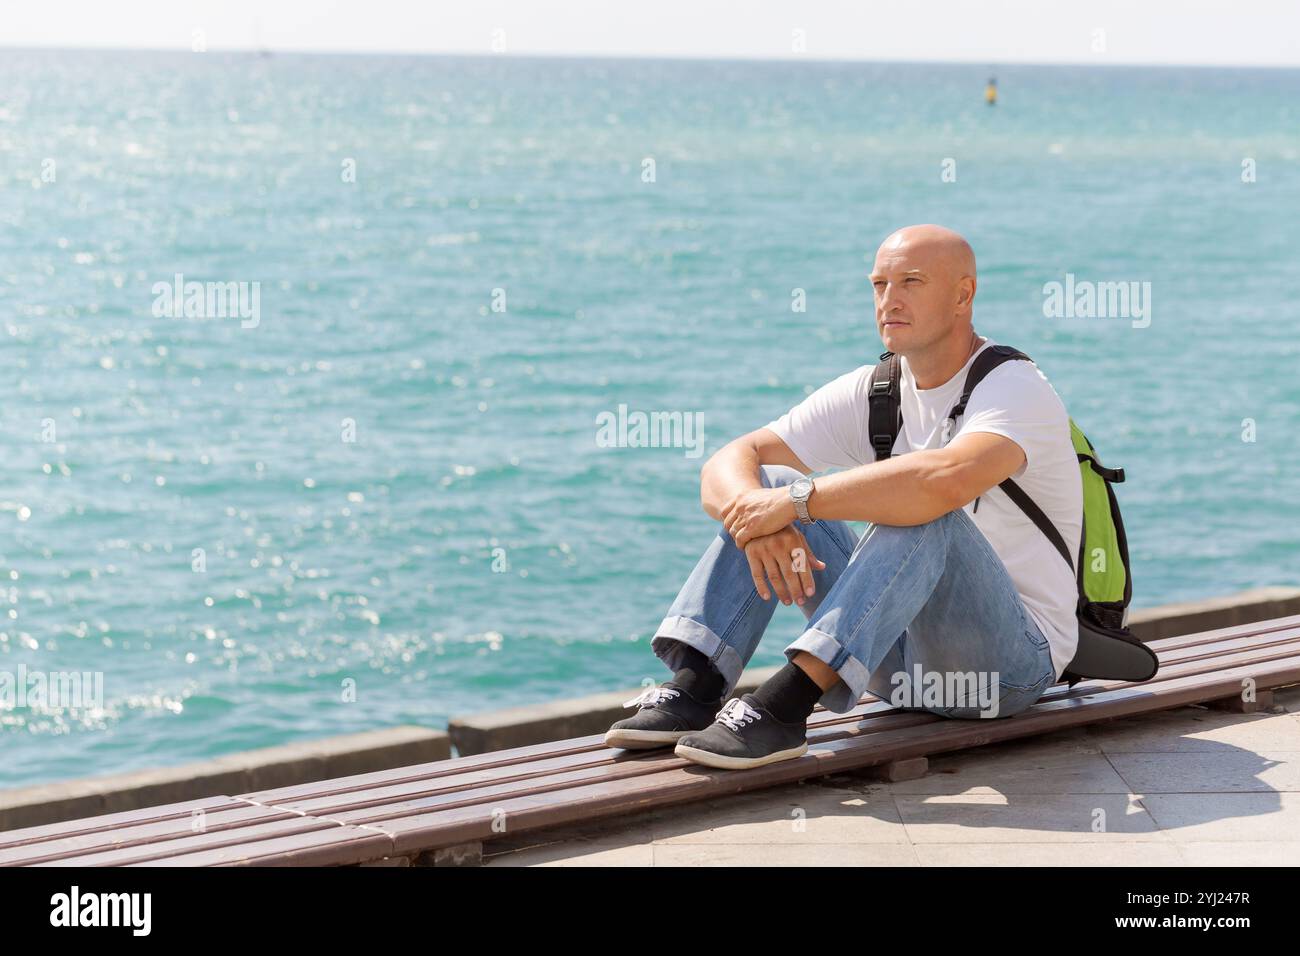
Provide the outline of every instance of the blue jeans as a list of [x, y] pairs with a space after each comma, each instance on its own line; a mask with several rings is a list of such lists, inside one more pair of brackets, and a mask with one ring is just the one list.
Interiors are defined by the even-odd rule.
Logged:
[[[803, 650], [827, 664], [841, 679], [819, 700], [828, 710], [847, 714], [867, 691], [904, 710], [923, 710], [955, 718], [1010, 716], [1032, 705], [1055, 679], [1047, 640], [1026, 610], [1001, 560], [967, 514], [961, 508], [917, 526], [872, 525], [861, 539], [842, 521], [821, 521], [799, 528], [826, 569], [812, 572], [817, 592], [801, 607], [809, 621], [803, 633], [783, 651], [789, 660]], [[683, 643], [703, 652], [725, 680], [724, 699], [730, 695], [758, 644], [779, 600], [773, 591], [766, 602], [758, 595], [747, 559], [722, 527], [685, 583], [652, 641], [652, 648], [671, 670], [678, 670]], [[762, 466], [762, 480], [766, 487], [784, 486], [801, 476], [797, 470], [783, 466]]]

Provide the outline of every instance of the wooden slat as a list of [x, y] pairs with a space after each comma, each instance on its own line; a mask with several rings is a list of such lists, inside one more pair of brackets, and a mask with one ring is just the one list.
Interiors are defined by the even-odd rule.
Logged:
[[189, 820], [194, 811], [202, 810], [207, 814], [247, 806], [247, 802], [231, 796], [218, 795], [171, 804], [95, 816], [0, 832], [0, 850], [37, 843], [47, 840], [94, 833], [109, 832], [117, 828], [170, 820]]
[[1275, 630], [1245, 637], [1233, 637], [1199, 643], [1161, 651], [1157, 656], [1162, 666], [1193, 660], [1206, 659], [1242, 650], [1261, 650], [1293, 642], [1300, 638], [1300, 626]]
[[[64, 857], [38, 864], [44, 866], [106, 866], [125, 865], [163, 860], [189, 853], [231, 848], [232, 859], [248, 851], [243, 848], [255, 846], [259, 842], [298, 836], [316, 831], [343, 828], [340, 824], [321, 819], [296, 815], [290, 815], [284, 818], [221, 831], [187, 835], [115, 849], [105, 849]], [[287, 846], [297, 845], [291, 841]]]
[[1245, 637], [1300, 627], [1300, 614], [1281, 618], [1253, 622], [1207, 631], [1178, 635], [1147, 642], [1146, 645], [1159, 654], [1167, 650], [1238, 637]]
[[[68, 836], [61, 836], [0, 850], [0, 866], [34, 863], [81, 856], [93, 853], [161, 843], [175, 839], [195, 835], [190, 815], [145, 823], [125, 823], [121, 826]], [[235, 830], [261, 823], [294, 818], [296, 814], [284, 809], [245, 804], [236, 807], [203, 813], [204, 832], [211, 833]]]
[[450, 758], [403, 767], [370, 772], [322, 781], [300, 784], [237, 795], [241, 798], [260, 803], [271, 803], [311, 796], [329, 788], [341, 785], [350, 789], [363, 789], [367, 786], [435, 776], [563, 755], [581, 753], [603, 746], [603, 733], [560, 741], [546, 742], [515, 748], [462, 757]]
[[188, 853], [131, 864], [137, 866], [345, 866], [382, 859], [393, 855], [391, 838], [384, 833], [351, 827], [336, 827], [285, 837]]

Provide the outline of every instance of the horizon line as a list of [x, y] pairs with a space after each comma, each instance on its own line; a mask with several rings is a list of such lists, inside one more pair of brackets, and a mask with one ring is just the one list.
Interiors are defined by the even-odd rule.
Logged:
[[1155, 69], [1233, 69], [1300, 70], [1300, 63], [1274, 63], [1159, 62], [1104, 59], [1048, 61], [1032, 60], [947, 59], [894, 59], [823, 57], [807, 54], [778, 56], [664, 53], [608, 53], [536, 51], [502, 52], [454, 50], [330, 49], [306, 49], [293, 47], [233, 46], [211, 47], [200, 53], [186, 47], [90, 45], [60, 46], [0, 43], [0, 51], [16, 52], [87, 53], [164, 53], [198, 55], [219, 54], [246, 54], [252, 56], [372, 56], [376, 57], [577, 60], [698, 62], [854, 64], [983, 66], [987, 69], [1020, 66], [1051, 67], [1133, 67]]

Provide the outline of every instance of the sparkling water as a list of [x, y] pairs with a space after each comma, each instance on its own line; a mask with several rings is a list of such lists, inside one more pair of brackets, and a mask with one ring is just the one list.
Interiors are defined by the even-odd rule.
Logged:
[[[1297, 287], [1300, 194], [1300, 70], [1001, 67], [998, 105], [984, 105], [985, 66], [36, 52], [0, 56], [0, 293], [6, 462], [0, 476], [0, 568], [7, 618], [0, 627], [0, 671], [100, 674], [103, 699], [0, 708], [1, 786], [188, 762], [234, 751], [406, 723], [442, 728], [450, 716], [629, 687], [669, 675], [648, 648], [654, 629], [715, 528], [699, 507], [698, 470], [709, 454], [880, 351], [867, 276], [877, 243], [900, 225], [938, 221], [967, 235], [979, 258], [976, 328], [1032, 355], [1108, 462], [1129, 472], [1120, 492], [1135, 568], [1135, 607], [1298, 580]], [[1147, 317], [1045, 315], [1046, 286], [1070, 281], [1150, 283]], [[777, 663], [803, 618], [781, 607], [754, 664]], [[660, 413], [654, 444], [632, 418]]]

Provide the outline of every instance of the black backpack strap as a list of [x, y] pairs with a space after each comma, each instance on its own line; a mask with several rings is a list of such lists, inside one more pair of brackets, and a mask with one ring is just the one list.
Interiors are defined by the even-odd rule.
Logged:
[[[947, 417], [955, 424], [955, 419], [963, 414], [973, 392], [980, 382], [994, 369], [1009, 361], [1032, 361], [1027, 355], [1011, 346], [1001, 345], [992, 345], [979, 354], [968, 373], [960, 398]], [[1071, 571], [1075, 571], [1075, 564], [1069, 553], [1069, 549], [1057, 528], [1024, 490], [1009, 477], [998, 485], [1008, 496], [1045, 535], [1064, 559]]]
[[998, 485], [1008, 496], [1044, 534], [1063, 557], [1073, 573], [1075, 569], [1074, 562], [1071, 557], [1066, 543], [1056, 527], [1025, 491], [1017, 484], [1010, 477]]
[[1006, 362], [1015, 360], [1032, 361], [1027, 355], [1010, 346], [1000, 345], [992, 345], [979, 354], [973, 363], [965, 381], [961, 396], [950, 412], [948, 418], [954, 421], [963, 414], [974, 390], [989, 373]]
[[1125, 481], [1124, 468], [1113, 469], [1104, 467], [1096, 455], [1095, 449], [1085, 435], [1084, 440], [1088, 447], [1089, 453], [1078, 453], [1078, 459], [1081, 464], [1086, 462], [1090, 465], [1091, 469], [1107, 481], [1113, 483], [1121, 483]]
[[1079, 454], [1077, 456], [1080, 463], [1088, 463], [1092, 470], [1106, 480], [1112, 483], [1121, 483], [1125, 481], [1125, 473], [1123, 468], [1110, 468], [1103, 466], [1093, 455]]
[[893, 444], [901, 428], [901, 364], [897, 356], [890, 352], [884, 352], [880, 357], [880, 363], [876, 365], [870, 376], [868, 397], [869, 409], [868, 431], [871, 444], [877, 461], [891, 458]]

